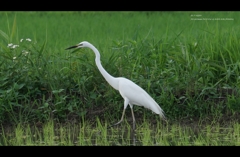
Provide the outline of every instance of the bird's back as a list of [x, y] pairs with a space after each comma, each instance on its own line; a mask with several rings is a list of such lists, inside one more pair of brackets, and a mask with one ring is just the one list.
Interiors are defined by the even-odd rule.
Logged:
[[134, 104], [139, 106], [143, 106], [151, 110], [155, 113], [160, 115], [161, 117], [165, 118], [163, 110], [161, 108], [156, 102], [146, 91], [136, 84], [130, 80], [122, 77], [116, 79], [119, 79], [119, 91], [123, 98], [128, 98], [130, 104]]

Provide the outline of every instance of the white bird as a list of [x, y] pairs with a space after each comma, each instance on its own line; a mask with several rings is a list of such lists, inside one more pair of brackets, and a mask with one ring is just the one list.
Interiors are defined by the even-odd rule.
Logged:
[[126, 78], [122, 77], [114, 77], [112, 76], [102, 67], [100, 59], [100, 54], [98, 50], [90, 43], [86, 41], [84, 41], [76, 45], [70, 47], [66, 49], [79, 48], [81, 48], [86, 47], [91, 49], [95, 54], [95, 61], [98, 68], [100, 72], [108, 83], [115, 89], [119, 91], [124, 100], [124, 107], [122, 115], [120, 121], [108, 127], [108, 128], [119, 124], [123, 121], [123, 116], [124, 118], [125, 111], [128, 105], [130, 106], [132, 115], [133, 123], [133, 130], [135, 130], [135, 118], [133, 110], [133, 104], [140, 106], [142, 106], [151, 110], [155, 113], [161, 115], [159, 116], [165, 120], [166, 120], [166, 117], [164, 116], [164, 112], [161, 108], [155, 101], [146, 91], [136, 84], [130, 80]]

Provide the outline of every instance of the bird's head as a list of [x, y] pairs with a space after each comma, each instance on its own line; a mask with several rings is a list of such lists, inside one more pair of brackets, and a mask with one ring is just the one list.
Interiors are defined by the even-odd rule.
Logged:
[[90, 43], [86, 41], [82, 41], [84, 42], [80, 42], [79, 44], [72, 46], [69, 47], [64, 50], [66, 50], [74, 48], [78, 48], [89, 47]]

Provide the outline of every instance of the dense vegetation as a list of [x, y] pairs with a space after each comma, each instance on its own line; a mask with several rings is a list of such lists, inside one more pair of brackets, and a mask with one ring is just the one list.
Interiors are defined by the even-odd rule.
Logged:
[[[113, 76], [123, 76], [132, 80], [146, 90], [161, 106], [170, 120], [193, 119], [228, 116], [237, 116], [240, 110], [239, 97], [239, 72], [240, 44], [239, 39], [240, 35], [238, 19], [240, 12], [0, 12], [0, 18], [0, 123], [12, 124], [30, 122], [43, 122], [49, 119], [61, 121], [75, 120], [79, 121], [84, 117], [89, 120], [99, 118], [116, 122], [120, 119], [123, 107], [123, 98], [104, 79], [99, 72], [94, 61], [94, 54], [88, 48], [72, 52], [64, 49], [85, 40], [90, 42], [100, 50], [103, 67]], [[152, 119], [160, 118], [142, 107], [134, 106], [136, 117], [140, 116], [139, 120], [143, 120], [143, 116]], [[130, 115], [129, 109], [126, 116]]]

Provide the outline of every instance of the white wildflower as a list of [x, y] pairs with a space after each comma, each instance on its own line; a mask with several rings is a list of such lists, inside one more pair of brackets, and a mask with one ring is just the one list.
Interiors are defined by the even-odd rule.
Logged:
[[24, 54], [26, 57], [29, 52], [25, 50], [23, 50], [22, 52], [23, 56]]
[[15, 58], [17, 57], [13, 57], [13, 60], [17, 59]]
[[29, 38], [25, 39], [30, 42], [31, 42], [31, 39]]
[[7, 47], [12, 47], [13, 45], [11, 42], [10, 45], [9, 43]]
[[21, 42], [25, 39], [21, 39], [20, 42]]
[[12, 47], [13, 49], [17, 47], [19, 47], [19, 45], [13, 45]]

